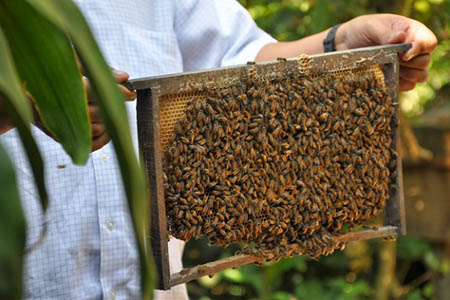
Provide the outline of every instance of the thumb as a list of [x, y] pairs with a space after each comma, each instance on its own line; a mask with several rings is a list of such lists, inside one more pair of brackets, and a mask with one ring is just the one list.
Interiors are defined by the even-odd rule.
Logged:
[[[393, 32], [389, 34], [386, 40], [386, 44], [403, 43], [408, 42], [407, 36], [406, 32], [402, 31], [393, 31]], [[417, 52], [417, 47], [413, 41], [413, 44], [411, 48], [405, 53], [401, 54], [402, 60], [407, 61], [411, 59], [411, 58], [415, 56], [415, 52]]]
[[112, 68], [111, 67], [111, 71], [113, 76], [116, 80], [118, 82], [123, 82], [127, 80], [128, 80], [129, 76], [130, 75], [126, 72]]
[[401, 43], [405, 42], [406, 38], [406, 34], [404, 31], [396, 30], [398, 31], [389, 32], [391, 33], [387, 34], [385, 39], [382, 44], [390, 44]]

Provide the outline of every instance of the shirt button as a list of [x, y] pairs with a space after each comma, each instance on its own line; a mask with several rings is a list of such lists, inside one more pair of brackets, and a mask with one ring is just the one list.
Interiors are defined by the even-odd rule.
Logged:
[[113, 230], [115, 225], [113, 221], [112, 220], [108, 220], [106, 224], [106, 225], [108, 229], [108, 230], [112, 231]]
[[116, 294], [114, 289], [111, 289], [110, 292], [110, 298], [111, 300], [115, 300], [115, 298]]
[[101, 155], [101, 159], [105, 162], [107, 162], [109, 158], [107, 154], [106, 153], [102, 153]]

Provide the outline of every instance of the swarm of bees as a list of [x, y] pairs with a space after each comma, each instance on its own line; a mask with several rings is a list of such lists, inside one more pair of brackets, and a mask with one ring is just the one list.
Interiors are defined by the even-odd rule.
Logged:
[[277, 260], [284, 256], [305, 255], [315, 258], [321, 255], [327, 255], [346, 246], [337, 238], [343, 227], [358, 224], [376, 215], [382, 210], [389, 195], [389, 187], [394, 177], [396, 154], [392, 144], [395, 110], [386, 91], [383, 78], [371, 71], [336, 75], [330, 74], [312, 77], [287, 73], [282, 76], [259, 76], [252, 68], [240, 81], [225, 88], [205, 90], [206, 97], [192, 97], [184, 115], [176, 125], [163, 159], [166, 207], [170, 234], [185, 241], [193, 238], [208, 237], [210, 244], [224, 246], [240, 242], [243, 252], [261, 255], [266, 261]]

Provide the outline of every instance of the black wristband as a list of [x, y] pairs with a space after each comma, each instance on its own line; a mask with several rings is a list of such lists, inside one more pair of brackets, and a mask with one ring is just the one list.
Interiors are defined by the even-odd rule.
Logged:
[[323, 42], [324, 52], [329, 52], [336, 51], [335, 39], [335, 35], [337, 30], [341, 24], [338, 24], [333, 27], [332, 27], [328, 33], [326, 38]]

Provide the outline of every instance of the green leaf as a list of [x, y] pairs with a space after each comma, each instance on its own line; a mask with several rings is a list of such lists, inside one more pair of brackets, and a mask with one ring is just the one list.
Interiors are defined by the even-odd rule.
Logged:
[[88, 26], [82, 15], [74, 3], [69, 0], [50, 0], [46, 1], [34, 0], [27, 0], [61, 29], [69, 34], [74, 44], [91, 83], [95, 97], [102, 112], [107, 131], [114, 145], [119, 163], [137, 238], [140, 253], [143, 299], [151, 299], [155, 273], [150, 250], [149, 229], [149, 209], [150, 209], [146, 178], [138, 163], [133, 147], [127, 115], [124, 102], [124, 98], [111, 74], [110, 69], [103, 58]]
[[0, 27], [0, 100], [11, 119], [12, 123], [16, 125], [18, 130], [33, 173], [43, 209], [45, 212], [48, 202], [48, 196], [45, 187], [44, 169], [42, 160], [37, 146], [30, 132], [29, 125], [31, 118], [31, 113], [29, 104], [24, 93], [19, 84], [19, 79], [13, 64], [12, 59], [5, 37]]
[[23, 214], [17, 189], [16, 180], [13, 166], [1, 144], [0, 147], [0, 239], [0, 299], [21, 299], [22, 291], [22, 271], [26, 232], [25, 219]]
[[296, 287], [295, 292], [296, 296], [301, 300], [325, 300], [332, 299], [330, 291], [326, 289], [326, 288], [322, 282], [316, 279], [306, 280]]
[[339, 300], [345, 300], [362, 299], [366, 298], [365, 296], [369, 295], [370, 291], [371, 291], [370, 287], [366, 281], [360, 280], [350, 283], [340, 277], [336, 277], [338, 278], [333, 278], [328, 281], [327, 284], [336, 296], [332, 298]]
[[238, 270], [242, 273], [243, 277], [243, 282], [248, 284], [252, 286], [252, 287], [257, 293], [261, 297], [264, 292], [264, 288], [265, 288], [264, 284], [262, 268], [260, 266], [252, 265], [243, 265], [245, 266], [241, 266]]
[[277, 291], [272, 295], [272, 299], [275, 300], [292, 300], [296, 299], [293, 295], [287, 292], [281, 291]]
[[428, 242], [424, 240], [411, 236], [400, 236], [397, 241], [397, 252], [399, 257], [413, 260], [418, 259], [425, 255], [425, 253], [429, 252], [431, 248]]
[[81, 80], [81, 76], [70, 41], [64, 33], [59, 30], [25, 1], [9, 0], [0, 1], [0, 24], [9, 42], [19, 75], [26, 88], [31, 94], [45, 126], [61, 144], [76, 164], [83, 164], [87, 161], [91, 148], [91, 133], [87, 107], [85, 91]]
[[423, 288], [423, 295], [429, 299], [432, 299], [434, 294], [434, 288], [432, 284], [431, 283], [427, 283]]
[[426, 265], [434, 271], [439, 271], [440, 265], [440, 261], [438, 257], [431, 251], [427, 251], [424, 256], [424, 258]]
[[305, 270], [306, 268], [306, 257], [304, 256], [295, 256], [297, 257], [285, 258], [284, 258], [278, 262], [267, 266], [266, 268], [268, 273], [270, 274], [271, 278], [276, 278], [280, 277], [281, 274], [285, 273], [290, 270], [296, 268]]
[[415, 290], [409, 294], [407, 298], [407, 300], [422, 300], [421, 294], [419, 290]]
[[244, 280], [244, 276], [240, 270], [236, 269], [227, 269], [222, 272], [222, 273], [224, 277], [225, 278], [233, 282], [242, 283]]
[[312, 24], [313, 32], [318, 32], [326, 29], [329, 26], [327, 26], [330, 22], [331, 15], [330, 14], [328, 10], [328, 5], [329, 5], [328, 1], [322, 0], [317, 0], [317, 1], [311, 10], [310, 14], [313, 21]]

